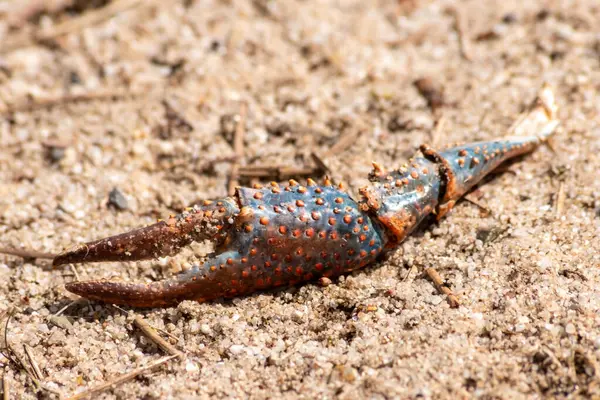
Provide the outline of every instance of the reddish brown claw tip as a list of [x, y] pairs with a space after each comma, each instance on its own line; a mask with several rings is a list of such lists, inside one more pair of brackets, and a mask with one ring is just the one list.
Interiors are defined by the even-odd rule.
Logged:
[[56, 267], [62, 265], [71, 263], [82, 262], [85, 258], [88, 252], [88, 245], [80, 245], [75, 248], [63, 252], [57, 255], [53, 260], [52, 265]]

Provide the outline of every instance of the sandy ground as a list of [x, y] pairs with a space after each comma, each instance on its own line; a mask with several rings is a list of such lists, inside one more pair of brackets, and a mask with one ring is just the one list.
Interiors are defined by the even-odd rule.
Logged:
[[[441, 109], [443, 124], [433, 139], [440, 145], [502, 136], [545, 80], [556, 86], [562, 124], [550, 149], [547, 145], [479, 188], [476, 196], [491, 213], [464, 201], [442, 222], [425, 226], [382, 262], [323, 286], [313, 284], [226, 301], [199, 304], [188, 301], [173, 309], [135, 310], [188, 355], [185, 361], [174, 362], [99, 395], [99, 399], [218, 398], [523, 398], [600, 396], [600, 113], [600, 7], [596, 0], [548, 1], [333, 1], [193, 1], [140, 2], [112, 17], [68, 28], [66, 34], [8, 48], [10, 41], [99, 10], [70, 9], [30, 19], [19, 28], [9, 29], [6, 3], [0, 23], [0, 103], [5, 111], [0, 121], [0, 245], [49, 252], [153, 222], [201, 199], [225, 196], [233, 153], [231, 138], [243, 101], [248, 105], [243, 166], [269, 165], [312, 167], [311, 152], [320, 154], [336, 180], [345, 182], [352, 192], [365, 183], [372, 159], [392, 168], [407, 160], [422, 142], [431, 142], [436, 119], [412, 82], [428, 76], [443, 86], [447, 105]], [[24, 359], [23, 345], [29, 346], [47, 386], [68, 396], [158, 359], [165, 355], [132, 325], [132, 317], [110, 306], [78, 300], [62, 286], [75, 279], [73, 268], [52, 270], [46, 261], [0, 256], [0, 312], [16, 307], [5, 337]], [[174, 275], [210, 249], [198, 244], [170, 259], [155, 262], [84, 264], [76, 268], [81, 279], [102, 278], [149, 281]], [[0, 355], [1, 370], [10, 386], [11, 399], [37, 399], [29, 377]], [[435, 267], [461, 299], [462, 307], [453, 310], [422, 274], [423, 267]], [[106, 205], [110, 191], [116, 187], [126, 197], [126, 210]], [[328, 150], [345, 135], [356, 135], [350, 146], [332, 155]], [[455, 17], [462, 25], [463, 52]], [[98, 99], [71, 100], [87, 95]]]

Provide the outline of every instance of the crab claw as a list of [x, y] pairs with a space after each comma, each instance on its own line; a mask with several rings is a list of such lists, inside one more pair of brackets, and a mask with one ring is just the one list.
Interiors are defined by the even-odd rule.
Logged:
[[210, 239], [219, 244], [224, 238], [223, 229], [239, 210], [236, 200], [229, 198], [213, 202], [206, 201], [201, 205], [193, 208], [175, 217], [171, 217], [166, 221], [162, 221], [152, 225], [114, 236], [86, 243], [64, 252], [56, 256], [53, 261], [54, 266], [72, 263], [107, 261], [135, 261], [163, 257], [175, 254], [183, 247], [195, 241]]

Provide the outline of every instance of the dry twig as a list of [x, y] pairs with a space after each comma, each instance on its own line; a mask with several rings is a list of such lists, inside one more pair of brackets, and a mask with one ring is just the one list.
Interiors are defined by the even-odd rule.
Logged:
[[228, 187], [228, 192], [231, 196], [235, 193], [235, 189], [239, 184], [240, 167], [239, 162], [243, 157], [244, 153], [244, 138], [246, 130], [247, 105], [244, 101], [241, 106], [239, 115], [239, 119], [236, 128], [233, 142], [234, 152], [236, 157], [231, 166], [231, 172]]
[[5, 371], [3, 378], [3, 400], [9, 400], [10, 398], [10, 389], [8, 376]]
[[488, 207], [479, 201], [472, 193], [467, 193], [463, 198], [467, 201], [473, 204], [482, 210], [485, 214], [487, 216], [492, 214], [492, 210]]
[[337, 156], [343, 152], [352, 145], [355, 144], [360, 137], [367, 129], [352, 129], [347, 133], [341, 136], [339, 140], [328, 150], [325, 152], [324, 157]]
[[[157, 334], [157, 329], [153, 327], [139, 315], [134, 315], [134, 324], [152, 341], [164, 351], [172, 355], [182, 358], [186, 355], [174, 347]], [[124, 309], [116, 305], [112, 306], [129, 316], [133, 314]], [[174, 337], [166, 332], [165, 333], [170, 336]]]
[[180, 358], [184, 358], [185, 354], [177, 349], [161, 337], [160, 337], [155, 329], [146, 321], [140, 316], [136, 315], [134, 318], [134, 324], [152, 341], [164, 351], [167, 353]]
[[429, 77], [425, 77], [417, 79], [413, 82], [415, 86], [419, 92], [426, 100], [429, 108], [431, 109], [432, 113], [437, 114], [438, 110], [442, 108], [446, 103], [444, 92], [444, 87], [440, 83]]
[[7, 248], [5, 247], [0, 247], [0, 254], [13, 255], [11, 256], [21, 257], [25, 259], [51, 259], [55, 258], [56, 254], [40, 252], [32, 250]]
[[442, 294], [447, 295], [447, 300], [451, 308], [456, 308], [460, 306], [458, 299], [454, 294], [451, 289], [444, 285], [443, 281], [438, 272], [434, 269], [430, 267], [426, 267], [424, 271], [425, 273], [433, 283], [437, 290]]
[[65, 105], [72, 103], [111, 100], [116, 100], [128, 97], [136, 97], [140, 95], [140, 93], [136, 93], [117, 91], [111, 91], [107, 91], [92, 93], [70, 94], [42, 99], [35, 99], [31, 101], [25, 101], [18, 104], [6, 106], [5, 110], [0, 110], [0, 115], [7, 115], [19, 112], [29, 112], [41, 109]]
[[453, 16], [455, 20], [455, 27], [459, 40], [460, 49], [462, 57], [467, 61], [471, 61], [472, 57], [470, 49], [470, 42], [467, 36], [463, 16], [459, 10], [455, 8], [451, 8], [450, 11]]
[[38, 43], [48, 41], [69, 33], [75, 32], [99, 23], [127, 10], [143, 3], [141, 0], [115, 0], [110, 3], [104, 8], [89, 11], [75, 18], [70, 19], [54, 26], [47, 30], [38, 30], [31, 35], [27, 33], [17, 36], [6, 41], [0, 50], [3, 53], [11, 51]]
[[28, 376], [32, 381], [38, 389], [41, 389], [54, 394], [60, 398], [62, 395], [62, 393], [54, 389], [48, 388], [41, 380], [36, 377], [36, 373], [31, 370], [23, 359], [20, 354], [15, 351], [10, 344], [8, 340], [8, 330], [9, 324], [13, 314], [14, 314], [14, 309], [7, 312], [8, 315], [4, 329], [4, 343], [6, 351], [4, 354], [8, 359]]
[[436, 119], [434, 129], [432, 130], [431, 137], [431, 145], [434, 149], [438, 146], [441, 133], [443, 132], [446, 121], [445, 115], [441, 111], [438, 118]]
[[9, 25], [13, 28], [21, 28], [25, 25], [27, 21], [44, 13], [57, 14], [73, 4], [74, 0], [55, 0], [51, 1], [45, 0], [30, 0], [28, 1], [24, 1], [17, 5], [12, 6], [6, 16]]
[[87, 397], [92, 397], [114, 386], [116, 386], [133, 379], [145, 372], [164, 364], [173, 359], [179, 357], [175, 355], [171, 355], [160, 359], [145, 366], [134, 370], [128, 373], [122, 375], [108, 382], [91, 388], [85, 391], [68, 398], [67, 400], [76, 400], [83, 399]]
[[266, 165], [264, 166], [250, 166], [240, 167], [239, 174], [241, 177], [258, 178], [275, 177], [279, 180], [283, 180], [287, 177], [309, 177], [314, 175], [319, 172], [319, 167], [291, 167], [275, 165]]
[[556, 218], [560, 218], [562, 215], [564, 211], [565, 200], [566, 200], [565, 186], [564, 182], [560, 182], [558, 192], [556, 196], [556, 200], [555, 215]]
[[32, 368], [32, 371], [36, 378], [40, 381], [44, 379], [43, 375], [34, 357], [30, 347], [25, 344], [23, 344], [23, 348], [26, 354], [30, 364]]

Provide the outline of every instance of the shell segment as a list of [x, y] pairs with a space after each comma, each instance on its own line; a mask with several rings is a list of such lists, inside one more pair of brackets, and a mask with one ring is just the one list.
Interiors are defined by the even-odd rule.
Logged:
[[424, 158], [416, 158], [396, 171], [388, 172], [380, 166], [375, 167], [370, 177], [372, 185], [359, 190], [363, 197], [362, 208], [375, 214], [377, 218], [386, 228], [392, 239], [390, 243], [392, 245], [401, 241], [430, 213], [436, 208], [440, 194], [440, 179], [437, 164]]
[[368, 215], [359, 209], [358, 205], [348, 194], [329, 186], [317, 186], [312, 181], [310, 186], [292, 185], [282, 189], [277, 186], [257, 189], [241, 188], [237, 193], [241, 207], [240, 214], [236, 220], [235, 231], [227, 241], [227, 249], [235, 249], [239, 256], [232, 257], [232, 265], [228, 267], [236, 278], [226, 296], [239, 294], [269, 287], [295, 283], [323, 276], [330, 277], [362, 267], [375, 260], [385, 245], [384, 235], [380, 227], [372, 222]]

